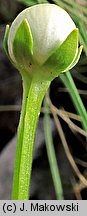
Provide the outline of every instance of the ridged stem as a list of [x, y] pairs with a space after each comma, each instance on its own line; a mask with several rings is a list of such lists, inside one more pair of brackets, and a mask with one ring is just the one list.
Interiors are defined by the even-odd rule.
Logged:
[[43, 98], [50, 84], [51, 83], [46, 81], [44, 82], [40, 82], [33, 79], [32, 80], [30, 85], [29, 83], [29, 89], [28, 87], [28, 83], [25, 82], [24, 87], [24, 93], [23, 104], [20, 121], [18, 132], [18, 141], [17, 145], [16, 156], [14, 172], [13, 184], [12, 199], [17, 200], [28, 200], [29, 196], [30, 179], [31, 177], [32, 162], [33, 146], [34, 142], [36, 127], [38, 119], [40, 113], [40, 109]]
[[22, 108], [20, 118], [18, 129], [17, 136], [17, 140], [16, 151], [16, 155], [14, 167], [14, 174], [13, 178], [12, 193], [12, 199], [15, 199], [15, 201], [18, 197], [19, 179], [20, 163], [21, 158], [22, 144], [23, 135], [24, 125], [24, 121], [26, 110], [26, 106], [28, 91], [28, 89], [23, 86], [23, 93]]

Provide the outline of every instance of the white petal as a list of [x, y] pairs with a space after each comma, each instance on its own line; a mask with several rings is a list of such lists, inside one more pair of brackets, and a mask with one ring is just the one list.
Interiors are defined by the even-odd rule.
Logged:
[[17, 29], [24, 18], [27, 18], [28, 21], [30, 26], [33, 37], [33, 41], [34, 45], [33, 50], [34, 59], [39, 63], [42, 64], [48, 57], [50, 52], [54, 51], [52, 50], [54, 49], [63, 42], [73, 29], [77, 28], [76, 27], [74, 23], [66, 11], [59, 7], [53, 4], [40, 4], [26, 9], [19, 14], [12, 24], [11, 28], [10, 29], [8, 41], [9, 53], [12, 58], [15, 61], [12, 48], [12, 43], [14, 39], [15, 34], [17, 30]]

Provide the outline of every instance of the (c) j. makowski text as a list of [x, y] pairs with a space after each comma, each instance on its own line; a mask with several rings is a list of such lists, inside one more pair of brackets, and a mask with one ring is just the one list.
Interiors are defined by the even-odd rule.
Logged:
[[[30, 205], [31, 211], [37, 212], [42, 211], [44, 212], [49, 211], [70, 211], [74, 212], [78, 211], [78, 203], [74, 204], [75, 203], [68, 204], [64, 205], [66, 204], [58, 204], [60, 205], [56, 204], [55, 205], [53, 204], [46, 204], [46, 202], [43, 204], [39, 204], [38, 202], [34, 204], [35, 203], [32, 203]], [[25, 211], [25, 207], [23, 202], [21, 209], [20, 207], [20, 211]]]

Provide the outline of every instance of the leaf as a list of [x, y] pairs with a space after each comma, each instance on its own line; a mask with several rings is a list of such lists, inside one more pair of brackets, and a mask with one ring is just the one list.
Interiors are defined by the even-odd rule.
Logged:
[[44, 64], [43, 66], [44, 66], [49, 70], [53, 72], [54, 70], [54, 77], [58, 76], [59, 73], [67, 70], [67, 68], [69, 68], [76, 58], [78, 49], [78, 29], [76, 29], [72, 31], [66, 39], [61, 45], [60, 47], [56, 48], [56, 49]]
[[61, 74], [60, 77], [66, 87], [67, 88], [68, 88], [70, 96], [74, 105], [76, 109], [78, 114], [80, 115], [81, 119], [82, 125], [85, 131], [87, 132], [87, 112], [83, 103], [79, 94], [77, 87], [76, 87], [73, 79], [70, 73], [68, 72], [64, 73], [66, 74]]
[[3, 44], [4, 48], [5, 51], [8, 56], [9, 56], [8, 49], [8, 40], [9, 30], [9, 28], [10, 30], [9, 25], [6, 25], [5, 33], [4, 38]]
[[27, 6], [31, 6], [41, 3], [47, 3], [49, 1], [45, 0], [18, 0], [16, 1], [24, 4]]
[[27, 61], [29, 65], [29, 58], [31, 61], [33, 50], [33, 41], [31, 31], [29, 25], [27, 21], [27, 19], [24, 19], [20, 25], [15, 35], [13, 43], [13, 51], [16, 61], [20, 64], [25, 64]]
[[62, 200], [64, 199], [63, 194], [62, 182], [61, 181], [60, 173], [57, 162], [55, 150], [53, 140], [51, 128], [50, 119], [49, 110], [49, 106], [48, 106], [46, 98], [45, 97], [44, 104], [44, 111], [45, 109], [44, 118], [44, 127], [45, 139], [47, 152], [48, 158], [49, 163], [52, 177], [55, 190], [55, 192], [57, 200], [60, 200], [58, 199]]
[[18, 0], [16, 1], [24, 4], [27, 6], [32, 6], [36, 4], [38, 4], [38, 0]]

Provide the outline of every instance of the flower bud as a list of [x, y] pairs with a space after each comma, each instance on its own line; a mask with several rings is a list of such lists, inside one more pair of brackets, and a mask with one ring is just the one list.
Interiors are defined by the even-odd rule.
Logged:
[[70, 17], [66, 11], [59, 7], [53, 4], [40, 4], [28, 8], [22, 11], [13, 22], [9, 30], [8, 25], [7, 27], [4, 41], [4, 45], [5, 49], [14, 65], [18, 68], [21, 73], [27, 73], [32, 78], [35, 74], [38, 78], [41, 77], [47, 80], [51, 80], [57, 76], [61, 73], [72, 68], [77, 62], [79, 58], [81, 53], [82, 47], [78, 50], [78, 30]]

